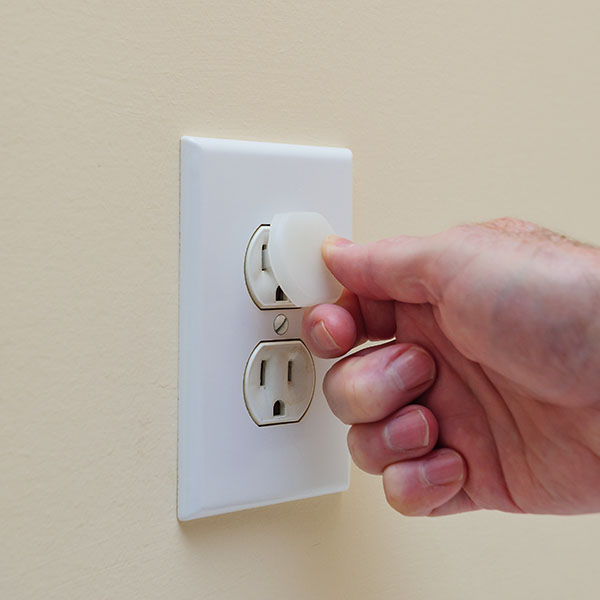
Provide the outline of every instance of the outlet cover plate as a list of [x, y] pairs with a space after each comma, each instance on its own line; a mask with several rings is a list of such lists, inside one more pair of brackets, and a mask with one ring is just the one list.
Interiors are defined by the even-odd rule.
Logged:
[[[332, 361], [314, 357], [316, 372], [315, 396], [301, 422], [258, 427], [250, 416], [244, 402], [243, 381], [246, 362], [259, 341], [301, 339], [302, 309], [258, 310], [247, 291], [244, 274], [244, 252], [253, 233], [262, 224], [268, 224], [276, 212], [313, 211], [322, 213], [339, 235], [352, 238], [352, 155], [348, 149], [187, 137], [181, 140], [179, 383], [178, 490], [178, 518], [183, 521], [217, 514], [347, 490], [350, 464], [346, 442], [347, 428], [332, 415], [322, 394], [322, 380]], [[280, 312], [289, 318], [289, 329], [283, 337], [274, 333], [273, 320]]]

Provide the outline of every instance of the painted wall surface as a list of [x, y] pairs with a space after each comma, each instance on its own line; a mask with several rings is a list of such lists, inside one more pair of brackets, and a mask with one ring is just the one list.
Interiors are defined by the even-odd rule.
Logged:
[[16, 599], [115, 598], [229, 599], [398, 598], [416, 599], [597, 598], [600, 517], [530, 517], [483, 513], [434, 520], [401, 518], [385, 505], [378, 478], [354, 471], [350, 492], [180, 525], [175, 518], [176, 456], [179, 137], [183, 134], [351, 147], [355, 156], [355, 237], [360, 242], [398, 233], [425, 234], [462, 222], [514, 214], [588, 241], [600, 243], [600, 35], [600, 3], [591, 0], [461, 1], [208, 1], [4, 0], [0, 5], [0, 184], [2, 209], [0, 215], [0, 446], [0, 597]]

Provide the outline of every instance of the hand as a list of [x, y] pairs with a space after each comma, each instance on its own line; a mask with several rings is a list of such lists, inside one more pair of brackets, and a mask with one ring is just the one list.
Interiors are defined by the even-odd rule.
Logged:
[[522, 221], [503, 219], [479, 225], [462, 226], [428, 238], [401, 237], [361, 246], [333, 237], [322, 248], [326, 264], [346, 289], [336, 305], [318, 305], [304, 314], [304, 335], [315, 355], [337, 358], [367, 340], [395, 340], [348, 356], [334, 365], [325, 378], [324, 391], [333, 412], [351, 426], [347, 440], [355, 463], [368, 473], [382, 473], [387, 502], [406, 515], [442, 515], [483, 508], [515, 512], [568, 514], [600, 511], [600, 251]]

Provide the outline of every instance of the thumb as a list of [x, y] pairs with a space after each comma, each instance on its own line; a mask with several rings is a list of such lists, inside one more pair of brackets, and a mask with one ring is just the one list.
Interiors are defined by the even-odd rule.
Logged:
[[349, 290], [357, 295], [378, 300], [393, 300], [409, 303], [427, 303], [436, 304], [440, 298], [443, 284], [458, 267], [452, 257], [447, 254], [448, 240], [438, 235], [423, 238], [404, 236], [383, 240], [363, 245], [355, 244], [346, 239], [330, 235], [324, 242], [322, 251], [325, 262], [332, 274]]

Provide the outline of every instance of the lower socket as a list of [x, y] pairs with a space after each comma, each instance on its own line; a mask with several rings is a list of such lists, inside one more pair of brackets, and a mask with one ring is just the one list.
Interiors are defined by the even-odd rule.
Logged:
[[249, 414], [256, 424], [260, 426], [298, 422], [307, 411], [314, 395], [316, 378], [314, 362], [311, 353], [302, 341], [298, 340], [260, 342], [252, 352], [247, 363], [244, 375], [244, 398]]

